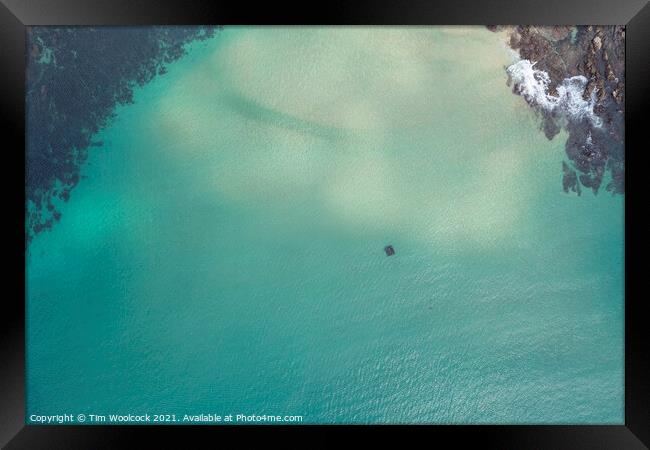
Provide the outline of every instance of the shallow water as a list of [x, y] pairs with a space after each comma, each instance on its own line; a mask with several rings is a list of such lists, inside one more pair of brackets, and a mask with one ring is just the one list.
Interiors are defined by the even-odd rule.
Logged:
[[[92, 151], [81, 182], [61, 209], [62, 221], [32, 241], [27, 264], [27, 414], [301, 414], [307, 423], [623, 423], [623, 199], [606, 194], [574, 196], [562, 192], [563, 135], [547, 141], [532, 110], [506, 86], [505, 67], [513, 62], [501, 36], [481, 28], [270, 28], [229, 28], [210, 41], [193, 44], [189, 54], [135, 94], [135, 105], [123, 107], [101, 137], [105, 146]], [[387, 258], [382, 247], [392, 243], [397, 254]]]

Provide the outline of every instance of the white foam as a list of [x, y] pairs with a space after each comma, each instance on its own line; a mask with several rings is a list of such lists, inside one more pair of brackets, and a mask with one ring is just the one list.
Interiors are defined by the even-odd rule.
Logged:
[[517, 62], [508, 67], [507, 72], [514, 84], [516, 92], [522, 96], [531, 104], [538, 106], [544, 110], [565, 116], [569, 120], [579, 121], [586, 118], [596, 127], [602, 127], [602, 120], [593, 112], [596, 104], [596, 90], [592, 91], [590, 101], [583, 100], [583, 94], [588, 82], [587, 78], [581, 75], [565, 78], [557, 88], [557, 96], [550, 95], [548, 90], [551, 79], [546, 72], [534, 68], [535, 64], [525, 59]]

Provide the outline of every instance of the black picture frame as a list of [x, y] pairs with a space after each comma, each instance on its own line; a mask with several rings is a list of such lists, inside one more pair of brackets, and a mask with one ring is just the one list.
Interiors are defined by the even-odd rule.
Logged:
[[[306, 430], [324, 430], [337, 437], [369, 428], [381, 434], [395, 431], [429, 435], [429, 443], [451, 438], [459, 447], [462, 443], [473, 443], [481, 448], [544, 449], [640, 449], [650, 447], [650, 333], [645, 323], [641, 282], [641, 242], [644, 222], [633, 205], [640, 200], [641, 155], [647, 146], [643, 134], [647, 116], [645, 106], [649, 104], [650, 58], [650, 4], [645, 0], [568, 0], [522, 1], [512, 0], [435, 2], [423, 0], [397, 1], [339, 0], [288, 6], [269, 2], [261, 3], [192, 0], [0, 0], [0, 112], [3, 128], [5, 170], [3, 176], [5, 199], [3, 219], [8, 229], [4, 234], [11, 252], [5, 252], [7, 287], [1, 314], [0, 445], [10, 449], [67, 448], [122, 448], [142, 438], [157, 441], [160, 448], [175, 447], [198, 434], [205, 438], [222, 439], [222, 434], [236, 434], [245, 447], [245, 434], [269, 430], [302, 434]], [[24, 280], [25, 260], [24, 233], [25, 51], [25, 27], [31, 25], [154, 25], [230, 24], [386, 25], [589, 24], [626, 24], [626, 102], [625, 287], [625, 424], [618, 426], [510, 426], [425, 426], [411, 427], [291, 426], [287, 427], [227, 426], [50, 426], [25, 425], [25, 347]]]

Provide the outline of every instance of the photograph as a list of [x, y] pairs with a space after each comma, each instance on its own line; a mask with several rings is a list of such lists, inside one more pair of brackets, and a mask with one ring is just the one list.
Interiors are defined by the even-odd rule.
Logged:
[[521, 26], [156, 26], [92, 27], [28, 26], [26, 32], [26, 420], [27, 424], [624, 424], [624, 182], [625, 26]]

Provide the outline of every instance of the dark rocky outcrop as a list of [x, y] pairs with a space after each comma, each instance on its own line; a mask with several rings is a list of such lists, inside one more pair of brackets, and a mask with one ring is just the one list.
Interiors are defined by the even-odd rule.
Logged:
[[558, 96], [558, 88], [569, 78], [582, 75], [587, 81], [583, 95], [584, 100], [595, 99], [594, 113], [603, 121], [600, 127], [586, 120], [567, 120], [538, 107], [542, 120], [542, 129], [548, 139], [553, 139], [563, 127], [569, 134], [565, 147], [568, 162], [563, 163], [564, 181], [564, 190], [579, 193], [581, 185], [597, 194], [607, 174], [610, 180], [604, 189], [615, 194], [624, 194], [624, 124], [625, 68], [624, 64], [625, 26], [551, 26], [547, 27], [527, 26], [488, 26], [491, 31], [506, 31], [509, 46], [517, 52], [521, 58], [536, 63], [534, 68], [546, 72], [550, 79], [548, 90], [549, 95]]
[[113, 115], [115, 106], [133, 102], [133, 88], [144, 85], [157, 75], [166, 73], [166, 66], [184, 55], [186, 44], [197, 39], [205, 39], [214, 35], [216, 27], [175, 27], [129, 27], [121, 28], [99, 27], [31, 27], [27, 29], [28, 60], [27, 64], [26, 173], [26, 244], [36, 234], [51, 227], [61, 216], [56, 207], [57, 201], [67, 201], [72, 190], [80, 180], [80, 171], [90, 147], [103, 144], [93, 141], [93, 136], [106, 125]]

